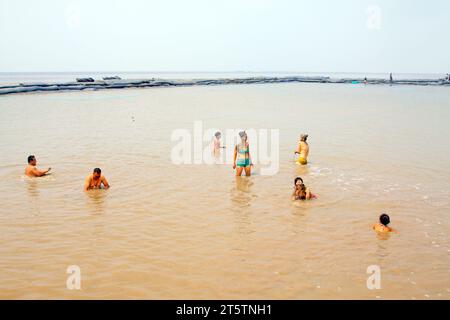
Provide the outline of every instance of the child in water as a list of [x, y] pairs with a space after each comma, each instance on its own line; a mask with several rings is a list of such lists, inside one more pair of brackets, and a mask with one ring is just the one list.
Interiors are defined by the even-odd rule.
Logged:
[[212, 146], [213, 154], [215, 155], [220, 154], [221, 149], [222, 149], [226, 148], [221, 144], [221, 132], [217, 131], [214, 136], [213, 143], [212, 141]]
[[386, 214], [383, 213], [379, 218], [379, 223], [375, 224], [373, 227], [374, 230], [380, 233], [386, 233], [394, 231], [392, 228], [388, 227], [388, 225], [390, 222], [390, 217]]
[[297, 177], [294, 181], [294, 191], [292, 196], [292, 200], [308, 200], [316, 198], [316, 196], [315, 195], [311, 193], [310, 189], [305, 186], [301, 177]]

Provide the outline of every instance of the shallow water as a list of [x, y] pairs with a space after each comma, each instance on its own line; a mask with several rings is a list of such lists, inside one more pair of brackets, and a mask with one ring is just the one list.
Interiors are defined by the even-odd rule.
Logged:
[[[450, 91], [446, 88], [433, 87], [283, 84], [139, 89], [15, 95], [0, 97], [0, 298], [152, 298], [239, 298], [302, 299], [306, 298], [417, 299], [450, 299], [450, 225], [448, 217], [450, 206]], [[236, 179], [230, 165], [176, 165], [171, 162], [172, 131], [181, 128], [192, 130], [196, 120], [202, 120], [204, 128], [250, 128], [280, 129], [279, 173], [272, 176], [258, 175]], [[82, 189], [85, 176], [96, 166], [100, 166], [112, 186], [110, 190], [84, 193]], [[320, 198], [310, 202], [293, 203], [290, 198], [294, 178], [299, 174]], [[300, 132], [308, 132], [311, 150], [308, 167], [299, 167], [293, 161], [292, 154]], [[40, 180], [23, 177], [26, 157], [35, 153], [40, 168], [53, 167], [53, 174]], [[370, 230], [381, 212], [388, 212], [397, 233], [382, 237]], [[381, 267], [381, 290], [368, 290], [366, 270], [371, 264]], [[66, 268], [77, 264], [81, 270], [81, 290], [68, 290]]]

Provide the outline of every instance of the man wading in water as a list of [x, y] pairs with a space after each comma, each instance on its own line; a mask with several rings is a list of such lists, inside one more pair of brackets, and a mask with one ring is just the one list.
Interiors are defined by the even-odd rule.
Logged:
[[36, 159], [34, 155], [30, 155], [28, 158], [28, 164], [25, 170], [25, 175], [29, 177], [40, 177], [46, 175], [52, 169], [50, 168], [46, 169], [48, 170], [42, 171], [37, 169], [36, 167], [37, 163]]
[[91, 174], [86, 178], [84, 187], [84, 191], [87, 191], [93, 189], [108, 189], [110, 186], [107, 181], [105, 177], [101, 174], [101, 169], [99, 168], [95, 168], [92, 174]]

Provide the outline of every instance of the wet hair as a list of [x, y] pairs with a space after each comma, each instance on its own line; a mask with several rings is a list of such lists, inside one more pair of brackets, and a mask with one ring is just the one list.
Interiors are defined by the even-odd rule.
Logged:
[[390, 218], [387, 214], [383, 213], [384, 214], [381, 214], [379, 219], [380, 223], [384, 225], [385, 226], [387, 226], [390, 222]]
[[101, 174], [101, 169], [99, 168], [95, 168], [93, 171], [94, 173]]
[[300, 188], [301, 188], [301, 192], [299, 196], [300, 200], [306, 200], [306, 186], [305, 186], [302, 178], [300, 177], [296, 177], [294, 181], [294, 186], [296, 189], [297, 185], [297, 181], [301, 181]]
[[29, 155], [27, 159], [28, 163], [30, 163], [35, 160], [35, 156], [34, 155], [30, 155], [30, 157]]
[[215, 134], [215, 136], [216, 138], [221, 135], [221, 132], [217, 131]]

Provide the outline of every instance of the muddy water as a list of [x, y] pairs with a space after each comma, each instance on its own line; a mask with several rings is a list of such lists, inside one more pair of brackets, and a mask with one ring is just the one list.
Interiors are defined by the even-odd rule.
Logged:
[[[151, 298], [241, 298], [302, 299], [306, 298], [417, 299], [450, 299], [450, 293], [450, 196], [450, 92], [447, 88], [392, 86], [278, 84], [266, 85], [143, 89], [15, 95], [0, 97], [0, 298], [40, 298]], [[230, 165], [175, 165], [170, 158], [175, 143], [170, 139], [174, 129], [193, 131], [194, 121], [202, 121], [204, 128], [232, 129], [247, 128], [279, 130], [279, 170], [274, 176], [261, 175], [261, 165], [255, 165], [255, 176], [236, 179]], [[82, 192], [84, 178], [98, 165], [113, 186], [107, 191]], [[294, 178], [299, 174], [320, 198], [306, 203], [293, 203], [290, 198]], [[297, 166], [293, 160], [293, 151], [300, 132], [308, 132], [311, 150], [308, 167]], [[53, 167], [53, 174], [37, 180], [22, 177], [28, 154], [36, 154], [39, 167]], [[372, 231], [371, 226], [382, 212], [388, 212], [398, 233], [382, 237]], [[81, 271], [81, 290], [67, 290], [67, 269], [69, 265], [78, 265]], [[366, 284], [369, 265], [378, 265], [381, 271], [381, 290], [368, 290]]]

